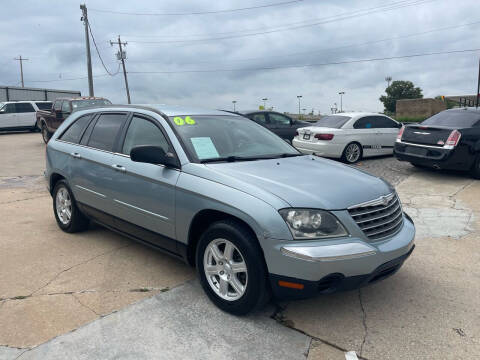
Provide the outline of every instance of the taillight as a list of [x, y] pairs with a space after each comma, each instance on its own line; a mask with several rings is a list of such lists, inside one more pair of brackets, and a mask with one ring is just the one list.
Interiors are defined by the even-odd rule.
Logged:
[[446, 142], [445, 143], [444, 148], [451, 149], [458, 145], [459, 142], [461, 137], [461, 133], [457, 130], [453, 130], [450, 134]]
[[334, 136], [334, 134], [315, 134], [314, 137], [319, 140], [332, 140]]
[[401, 128], [399, 131], [398, 135], [397, 136], [397, 140], [395, 141], [399, 142], [401, 141], [405, 127], [403, 124]]

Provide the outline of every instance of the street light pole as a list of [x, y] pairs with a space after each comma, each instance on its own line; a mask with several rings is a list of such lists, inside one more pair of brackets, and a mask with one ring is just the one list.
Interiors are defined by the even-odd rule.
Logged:
[[263, 98], [262, 101], [263, 99], [264, 109], [265, 111], [266, 109], [266, 101], [269, 99], [267, 98]]
[[232, 101], [233, 105], [233, 110], [235, 113], [236, 109], [236, 105], [237, 101], [235, 100]]
[[302, 95], [299, 95], [297, 96], [298, 100], [298, 112], [300, 116], [301, 113], [301, 109], [300, 111], [301, 107], [300, 104], [300, 100], [302, 97]]
[[89, 35], [88, 28], [89, 24], [88, 23], [88, 19], [87, 8], [85, 4], [79, 6], [82, 11], [82, 16], [81, 21], [83, 21], [84, 22], [85, 32], [86, 54], [87, 58], [87, 70], [88, 78], [89, 92], [89, 96], [93, 97], [94, 95], [93, 77], [92, 72], [92, 66], [90, 48]]
[[387, 89], [390, 85], [390, 81], [391, 83], [392, 78], [391, 76], [387, 76], [386, 78], [385, 76], [385, 80], [387, 83]]
[[340, 111], [341, 112], [343, 112], [343, 95], [346, 93], [343, 91], [341, 92], [339, 92], [341, 102]]

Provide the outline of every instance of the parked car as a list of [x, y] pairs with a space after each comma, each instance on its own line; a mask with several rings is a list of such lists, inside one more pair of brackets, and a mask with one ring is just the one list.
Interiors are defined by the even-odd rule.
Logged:
[[98, 97], [78, 97], [74, 98], [57, 98], [53, 104], [47, 109], [37, 111], [36, 116], [36, 125], [41, 131], [44, 142], [47, 143], [55, 131], [70, 114], [78, 110], [96, 106], [111, 105], [110, 101], [104, 98]]
[[401, 124], [387, 116], [381, 114], [369, 113], [355, 113], [342, 113], [325, 116], [313, 125], [308, 127], [298, 129], [297, 134], [293, 140], [292, 144], [303, 153], [316, 155], [331, 158], [338, 158], [347, 163], [354, 163], [365, 157], [392, 154], [396, 138]]
[[220, 111], [160, 106], [140, 106], [130, 105], [90, 109], [74, 113], [59, 127], [47, 145], [45, 175], [53, 201], [53, 211], [58, 225], [63, 231], [71, 233], [87, 229], [89, 219], [150, 246], [164, 251], [196, 266], [203, 289], [211, 300], [222, 309], [234, 314], [244, 314], [264, 304], [272, 291], [277, 298], [302, 298], [318, 294], [355, 288], [375, 282], [395, 273], [413, 250], [415, 230], [412, 220], [404, 213], [394, 188], [382, 179], [333, 161], [299, 153], [296, 149], [265, 128], [240, 116]]
[[400, 130], [395, 146], [394, 154], [400, 161], [408, 161], [416, 166], [424, 166], [439, 169], [462, 170], [470, 171], [473, 177], [480, 179], [480, 109], [474, 108], [464, 108], [460, 109], [452, 109], [443, 111], [429, 118], [417, 125], [406, 125]]
[[0, 130], [29, 130], [34, 131], [38, 130], [36, 120], [36, 112], [42, 109], [49, 108], [52, 106], [52, 102], [44, 101], [20, 101], [16, 102], [4, 102], [0, 103]]
[[238, 113], [247, 117], [270, 130], [282, 138], [286, 140], [291, 143], [291, 142], [295, 135], [298, 128], [308, 126], [310, 123], [304, 121], [296, 120], [284, 114], [272, 111], [260, 110], [253, 110], [249, 111], [239, 111]]

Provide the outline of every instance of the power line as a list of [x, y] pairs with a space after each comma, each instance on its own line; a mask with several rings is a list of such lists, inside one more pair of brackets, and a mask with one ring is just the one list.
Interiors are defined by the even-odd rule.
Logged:
[[[336, 47], [328, 48], [324, 48], [300, 52], [289, 53], [285, 54], [269, 54], [267, 58], [276, 57], [274, 58], [285, 57], [289, 57], [301, 55], [306, 55], [343, 49], [360, 46], [370, 45], [378, 43], [414, 37], [452, 29], [480, 24], [480, 20], [473, 22], [432, 29], [425, 31], [417, 33], [413, 33], [387, 38], [369, 41], [361, 43], [353, 43]], [[266, 55], [261, 57], [257, 57], [238, 59], [231, 60], [228, 62], [239, 62], [257, 60], [261, 60], [266, 58]], [[181, 65], [204, 63], [218, 63], [218, 61], [198, 61], [194, 63], [181, 63]], [[164, 63], [164, 61], [148, 61], [141, 63]]]
[[358, 17], [362, 17], [367, 15], [389, 11], [428, 3], [439, 0], [415, 0], [406, 4], [403, 0], [403, 4], [386, 7], [384, 6], [358, 14], [353, 13], [349, 15], [341, 16], [334, 18], [330, 17], [323, 20], [308, 24], [289, 26], [265, 31], [261, 31], [244, 34], [205, 38], [201, 39], [181, 40], [144, 41], [138, 40], [128, 40], [132, 43], [155, 44], [162, 44], [183, 43], [192, 44], [202, 42], [215, 41], [236, 38], [249, 37], [291, 30], [295, 30], [303, 28], [316, 26], [339, 21]]
[[413, 0], [403, 0], [399, 1], [396, 1], [378, 6], [360, 9], [353, 11], [340, 13], [338, 14], [314, 19], [298, 21], [285, 24], [277, 26], [269, 27], [263, 27], [252, 29], [237, 30], [235, 31], [219, 32], [203, 34], [172, 35], [159, 36], [157, 35], [123, 35], [132, 38], [177, 38], [192, 37], [211, 36], [231, 34], [245, 33], [249, 33], [259, 31], [267, 31], [273, 29], [277, 29], [283, 27], [303, 24], [307, 24], [313, 21], [326, 20], [331, 19], [335, 19], [339, 17], [347, 15], [351, 15], [371, 10], [382, 9], [388, 7], [395, 6], [399, 6], [410, 2]]
[[[81, 80], [88, 79], [88, 76], [81, 76], [83, 77], [66, 78], [50, 80], [29, 80], [29, 82], [36, 83], [42, 83], [57, 82], [68, 81]], [[96, 78], [110, 76], [107, 74], [103, 74], [101, 75], [94, 75], [91, 77]]]
[[90, 11], [115, 14], [120, 15], [148, 16], [176, 16], [199, 15], [226, 13], [235, 12], [256, 9], [272, 7], [281, 6], [296, 3], [302, 2], [304, 0], [293, 0], [291, 1], [287, 1], [256, 6], [247, 7], [231, 9], [216, 10], [208, 11], [189, 12], [183, 13], [167, 13], [169, 12], [162, 13], [158, 13], [148, 12], [142, 13], [122, 11], [109, 10], [97, 9], [90, 9]]
[[90, 24], [90, 22], [86, 23], [88, 24], [89, 31], [91, 36], [98, 56], [105, 71], [106, 71], [108, 75], [113, 76], [114, 76], [118, 74], [120, 69], [120, 64], [119, 62], [118, 67], [115, 73], [111, 73], [107, 68], [102, 58], [96, 43], [92, 30]]
[[252, 71], [273, 70], [282, 69], [301, 68], [321, 66], [337, 65], [359, 63], [382, 61], [388, 60], [410, 58], [429, 56], [449, 54], [463, 53], [480, 51], [479, 47], [474, 49], [467, 49], [435, 52], [412, 54], [396, 56], [377, 58], [362, 59], [341, 61], [298, 65], [274, 66], [268, 67], [229, 69], [216, 69], [194, 70], [163, 71], [130, 71], [129, 74], [165, 74], [188, 73], [204, 73], [227, 72], [247, 72]]

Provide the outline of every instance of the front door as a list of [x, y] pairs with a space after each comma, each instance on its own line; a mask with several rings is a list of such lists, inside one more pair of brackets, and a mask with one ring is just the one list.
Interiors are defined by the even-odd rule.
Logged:
[[10, 104], [5, 104], [0, 110], [0, 128], [10, 128], [19, 126], [16, 121], [17, 117], [16, 111], [14, 103], [8, 103]]
[[[111, 185], [114, 207], [113, 215], [132, 224], [136, 224], [142, 228], [171, 239], [175, 238], [175, 189], [180, 170], [168, 168], [162, 165], [135, 162], [130, 159], [130, 150], [136, 146], [144, 145], [161, 146], [165, 152], [174, 152], [173, 148], [168, 141], [162, 128], [158, 121], [142, 115], [134, 115], [129, 124], [122, 144], [119, 144], [118, 153], [114, 154], [112, 161], [112, 167], [117, 170], [117, 174]], [[169, 243], [159, 238], [153, 237], [149, 240], [171, 251], [176, 251], [174, 242]]]
[[290, 141], [294, 138], [296, 131], [292, 126], [292, 120], [288, 117], [284, 115], [276, 113], [268, 113], [269, 121], [270, 125], [271, 124], [273, 132], [282, 138]]

